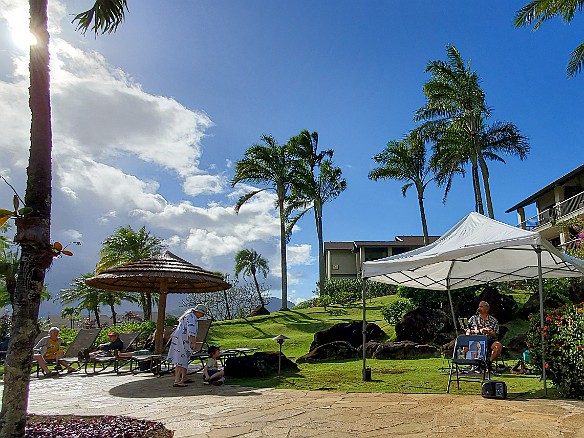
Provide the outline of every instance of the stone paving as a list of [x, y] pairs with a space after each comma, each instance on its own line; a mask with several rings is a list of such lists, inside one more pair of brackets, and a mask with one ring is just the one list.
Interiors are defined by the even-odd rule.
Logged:
[[140, 418], [161, 421], [170, 429], [175, 430], [175, 438], [190, 437], [361, 437], [409, 436], [416, 437], [527, 437], [584, 437], [584, 402], [534, 399], [526, 400], [490, 400], [483, 397], [439, 394], [351, 393], [247, 388], [231, 385], [215, 386], [203, 385], [200, 373], [191, 376], [196, 381], [185, 388], [172, 387], [172, 376], [155, 377], [147, 374], [132, 375], [128, 374], [117, 375], [111, 374], [92, 376], [78, 374], [42, 379], [31, 378], [29, 412], [39, 414], [124, 415]]

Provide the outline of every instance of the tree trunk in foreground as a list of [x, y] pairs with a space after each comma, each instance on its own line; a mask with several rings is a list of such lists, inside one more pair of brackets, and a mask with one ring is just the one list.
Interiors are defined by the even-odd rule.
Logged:
[[31, 46], [29, 63], [30, 75], [29, 103], [32, 115], [31, 124], [31, 142], [25, 199], [26, 206], [32, 208], [32, 213], [16, 219], [17, 231], [14, 241], [20, 245], [21, 252], [14, 298], [13, 317], [13, 325], [6, 359], [2, 405], [0, 416], [0, 436], [7, 438], [23, 437], [25, 428], [33, 344], [38, 331], [37, 320], [45, 273], [52, 261], [53, 255], [50, 243], [51, 189], [51, 155], [52, 143], [50, 97], [48, 34], [47, 25], [47, 0], [30, 0], [30, 28], [37, 41], [35, 45]]

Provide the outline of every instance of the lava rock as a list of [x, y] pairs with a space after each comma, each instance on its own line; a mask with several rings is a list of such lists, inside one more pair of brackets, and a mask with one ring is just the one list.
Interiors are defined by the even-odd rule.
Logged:
[[297, 363], [308, 362], [314, 362], [332, 360], [352, 359], [357, 357], [357, 349], [352, 346], [348, 341], [336, 341], [318, 346], [305, 355], [300, 357], [296, 361]]
[[[340, 323], [333, 326], [328, 329], [314, 333], [314, 339], [309, 349], [310, 352], [323, 345], [338, 341], [344, 341], [349, 343], [352, 347], [357, 348], [363, 343], [362, 327], [363, 325], [361, 321], [354, 321], [347, 323]], [[386, 335], [377, 324], [372, 323], [368, 323], [366, 327], [366, 341], [377, 340], [382, 338]]]
[[[225, 365], [225, 375], [235, 377], [266, 377], [278, 373], [279, 352], [257, 352], [252, 355], [228, 358]], [[282, 353], [281, 362], [281, 370], [298, 370], [298, 366]]]

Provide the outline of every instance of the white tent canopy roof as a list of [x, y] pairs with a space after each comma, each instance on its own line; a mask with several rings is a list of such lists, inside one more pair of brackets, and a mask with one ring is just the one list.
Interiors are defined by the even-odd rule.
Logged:
[[559, 251], [537, 233], [525, 230], [496, 221], [477, 213], [473, 212], [469, 214], [432, 244], [401, 254], [378, 260], [363, 263], [363, 277], [374, 281], [411, 287], [439, 290], [454, 289], [492, 282], [532, 279], [538, 278], [537, 246], [542, 248], [542, 277], [575, 277], [584, 275], [584, 261], [567, 255]]

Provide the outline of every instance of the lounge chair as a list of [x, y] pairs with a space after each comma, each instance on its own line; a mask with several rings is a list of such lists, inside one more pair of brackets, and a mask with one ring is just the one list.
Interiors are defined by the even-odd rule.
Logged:
[[[78, 356], [79, 352], [85, 349], [90, 349], [99, 334], [100, 329], [96, 328], [97, 329], [79, 329], [77, 336], [75, 338], [67, 348], [63, 359], [71, 364], [75, 363], [79, 363]], [[36, 344], [43, 337], [48, 335], [48, 332], [44, 332], [42, 336], [42, 332], [37, 339]], [[33, 363], [37, 365], [36, 373], [38, 378], [40, 374], [40, 368], [35, 360]], [[47, 363], [57, 363], [54, 361], [47, 361]]]
[[[131, 359], [131, 355], [123, 355], [132, 349], [136, 340], [140, 334], [139, 332], [131, 332], [129, 333], [120, 333], [118, 338], [123, 342], [124, 348], [120, 353], [113, 356], [94, 357], [84, 362], [84, 370], [86, 374], [98, 374], [103, 372], [112, 367], [114, 372], [119, 373], [121, 368], [129, 363]], [[91, 364], [93, 369], [90, 372], [88, 369]]]
[[160, 355], [153, 354], [152, 352], [145, 350], [140, 350], [133, 354], [129, 363], [130, 367], [130, 371], [134, 373], [144, 371], [152, 372], [155, 374], [160, 374], [161, 359], [167, 356], [171, 343], [172, 335], [177, 326], [164, 326], [163, 341], [164, 346], [163, 351]]

